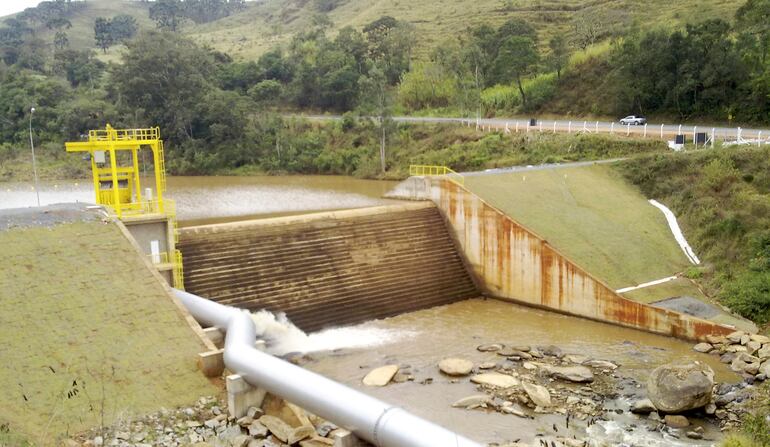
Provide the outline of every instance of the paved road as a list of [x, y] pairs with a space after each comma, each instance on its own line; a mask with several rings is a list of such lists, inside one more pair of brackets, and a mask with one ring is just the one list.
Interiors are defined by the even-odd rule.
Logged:
[[[651, 123], [645, 126], [626, 126], [616, 123], [602, 121], [568, 120], [538, 120], [535, 126], [529, 126], [529, 120], [522, 118], [485, 118], [478, 120], [478, 125], [484, 129], [503, 129], [507, 127], [510, 132], [551, 132], [574, 133], [578, 132], [597, 133], [612, 133], [620, 135], [633, 135], [651, 138], [673, 139], [676, 134], [681, 133], [685, 135], [688, 142], [692, 142], [694, 132], [706, 133], [708, 138], [713, 134], [717, 140], [735, 141], [739, 134], [745, 140], [755, 140], [759, 139], [770, 144], [770, 129], [740, 129], [736, 127], [719, 127], [704, 125], [700, 126]], [[415, 117], [399, 116], [392, 118], [398, 122], [439, 123], [455, 123], [475, 127], [477, 123], [476, 119], [444, 117]], [[338, 120], [343, 117], [337, 115], [310, 115], [305, 117], [309, 119], [324, 120]]]

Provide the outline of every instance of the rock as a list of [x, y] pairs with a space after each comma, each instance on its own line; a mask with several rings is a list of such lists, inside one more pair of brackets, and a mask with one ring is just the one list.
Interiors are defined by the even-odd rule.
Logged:
[[714, 401], [714, 404], [718, 407], [723, 407], [736, 400], [737, 395], [731, 392], [726, 394], [717, 396]]
[[230, 440], [228, 444], [229, 444], [230, 447], [246, 447], [252, 439], [250, 436], [241, 434], [236, 436]]
[[740, 342], [741, 345], [746, 345], [750, 340], [750, 336], [749, 334], [745, 334], [741, 337]]
[[544, 355], [549, 356], [560, 358], [564, 357], [563, 356], [562, 350], [558, 347], [551, 345], [550, 345], [543, 348], [541, 348], [541, 351]]
[[264, 415], [257, 420], [268, 429], [270, 433], [283, 442], [287, 442], [292, 436], [294, 429], [282, 420], [276, 417], [268, 415]]
[[564, 359], [572, 363], [581, 364], [585, 362], [590, 360], [587, 356], [575, 354], [569, 354], [564, 357]]
[[519, 345], [511, 347], [515, 350], [523, 352], [527, 352], [527, 353], [531, 351], [531, 347], [527, 345]]
[[762, 360], [770, 359], [770, 343], [767, 343], [762, 346], [754, 355]]
[[392, 379], [393, 384], [394, 383], [403, 383], [405, 382], [414, 380], [414, 375], [404, 373], [400, 371], [394, 375]]
[[581, 383], [588, 382], [592, 382], [594, 378], [593, 372], [588, 368], [584, 366], [568, 366], [564, 367], [556, 366], [549, 366], [547, 365], [543, 367], [548, 373], [554, 377], [564, 380]]
[[519, 380], [511, 376], [494, 372], [484, 373], [472, 376], [470, 380], [474, 383], [492, 386], [494, 387], [507, 388], [519, 385]]
[[254, 421], [248, 428], [249, 435], [256, 438], [263, 438], [267, 437], [268, 433], [268, 429], [263, 424], [258, 421]]
[[686, 431], [686, 436], [691, 439], [695, 439], [698, 440], [703, 439], [703, 435], [701, 433], [694, 431], [688, 431], [687, 433]]
[[749, 341], [746, 345], [748, 354], [752, 355], [757, 352], [761, 347], [762, 349], [762, 344], [758, 342], [754, 341]]
[[521, 365], [527, 370], [534, 370], [538, 368], [538, 364], [533, 362], [525, 362]]
[[442, 373], [452, 376], [464, 376], [470, 374], [473, 367], [473, 362], [465, 359], [457, 358], [445, 358], [439, 362], [438, 366]]
[[720, 356], [720, 362], [725, 363], [731, 363], [737, 355], [734, 353], [726, 353]]
[[713, 346], [709, 343], [697, 343], [693, 348], [695, 351], [703, 353], [707, 353], [713, 350]]
[[724, 344], [728, 342], [727, 341], [726, 337], [722, 336], [710, 335], [706, 335], [706, 341], [711, 344], [714, 345]]
[[458, 408], [462, 408], [477, 407], [490, 402], [490, 397], [485, 394], [480, 395], [474, 395], [465, 397], [458, 400], [453, 403], [452, 407]]
[[714, 373], [711, 368], [698, 362], [684, 364], [668, 364], [657, 367], [652, 372], [647, 383], [648, 396], [658, 410], [667, 413], [677, 413], [702, 407], [709, 403], [711, 399]]
[[765, 360], [759, 367], [757, 373], [757, 375], [765, 375], [765, 381], [767, 377], [770, 377], [770, 360]]
[[690, 426], [689, 420], [685, 416], [677, 415], [665, 415], [664, 420], [665, 424], [673, 428], [684, 428]]
[[618, 368], [618, 365], [614, 363], [608, 361], [591, 359], [586, 361], [582, 362], [583, 365], [599, 369], [603, 369], [614, 370]]
[[741, 331], [734, 331], [726, 336], [727, 339], [732, 343], [740, 343], [741, 339], [745, 334], [745, 332]]
[[363, 379], [363, 384], [367, 386], [384, 386], [388, 384], [399, 369], [399, 365], [387, 365], [375, 369], [369, 372]]
[[507, 414], [511, 414], [522, 418], [527, 418], [527, 414], [525, 413], [523, 409], [516, 405], [512, 405], [510, 406], [506, 406], [502, 407], [500, 411]]
[[534, 357], [533, 356], [526, 352], [522, 351], [514, 350], [511, 356], [509, 357], [515, 357], [522, 360], [530, 360]]
[[246, 414], [247, 416], [252, 418], [253, 419], [257, 419], [263, 415], [264, 413], [262, 409], [260, 408], [255, 407], [251, 406], [253, 407], [249, 407]]
[[490, 352], [502, 350], [503, 346], [502, 344], [492, 343], [494, 344], [485, 344], [477, 346], [477, 350], [483, 352]]
[[742, 345], [736, 344], [735, 345], [731, 345], [726, 348], [725, 349], [726, 352], [736, 353], [745, 352], [747, 351], [747, 347]]
[[480, 370], [481, 369], [492, 369], [496, 367], [498, 365], [494, 362], [484, 362], [479, 365]]
[[630, 412], [637, 414], [648, 414], [657, 410], [650, 399], [645, 398], [636, 401], [631, 405]]
[[302, 425], [302, 426], [294, 428], [291, 433], [287, 442], [291, 445], [295, 444], [302, 440], [316, 435], [315, 428], [309, 425]]
[[552, 405], [551, 401], [551, 397], [549, 391], [544, 387], [539, 385], [533, 384], [527, 382], [523, 382], [522, 385], [526, 393], [535, 405], [539, 407], [549, 407]]
[[758, 334], [751, 334], [750, 337], [751, 341], [754, 341], [759, 343], [762, 344], [770, 343], [770, 337]]
[[96, 436], [92, 441], [93, 445], [97, 447], [102, 446], [104, 442], [102, 436]]
[[735, 357], [730, 365], [731, 370], [739, 373], [744, 372], [748, 372], [749, 369], [755, 372], [749, 374], [755, 374], [759, 367], [759, 358], [750, 355], [744, 352], [739, 354]]
[[300, 447], [319, 447], [334, 446], [334, 440], [318, 436], [311, 437], [313, 438], [303, 440], [299, 442]]
[[704, 410], [706, 414], [710, 415], [714, 415], [716, 411], [716, 406], [714, 403], [710, 403], [706, 405]]
[[63, 442], [62, 446], [65, 447], [80, 447], [81, 445], [80, 443], [72, 439], [67, 439]]
[[219, 421], [216, 419], [209, 419], [204, 422], [204, 425], [208, 428], [213, 429], [219, 426]]

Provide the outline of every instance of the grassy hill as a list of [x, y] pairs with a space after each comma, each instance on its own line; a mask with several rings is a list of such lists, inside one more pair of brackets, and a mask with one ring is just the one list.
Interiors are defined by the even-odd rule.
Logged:
[[[413, 24], [418, 42], [417, 55], [422, 56], [445, 39], [468, 27], [484, 23], [496, 26], [513, 17], [523, 18], [532, 23], [539, 35], [541, 44], [545, 45], [549, 37], [557, 33], [572, 33], [572, 19], [580, 14], [600, 18], [605, 30], [627, 29], [631, 27], [671, 27], [715, 17], [731, 17], [741, 3], [722, 0], [712, 0], [671, 2], [660, 0], [641, 2], [626, 0], [479, 0], [427, 0], [420, 2], [397, 0], [262, 0], [248, 3], [244, 11], [210, 23], [197, 25], [188, 21], [181, 31], [199, 42], [228, 53], [239, 59], [254, 59], [273, 46], [287, 42], [297, 33], [308, 28], [319, 15], [326, 15], [332, 24], [332, 32], [348, 25], [359, 28], [386, 14]], [[148, 15], [148, 4], [126, 0], [90, 0], [70, 18], [73, 26], [68, 32], [71, 45], [75, 49], [95, 48], [93, 37], [93, 23], [96, 17], [111, 17], [118, 14], [129, 14], [136, 18], [140, 29], [155, 27]], [[52, 41], [53, 33], [41, 25], [36, 32], [47, 41]], [[108, 60], [120, 51], [119, 46], [108, 50]]]

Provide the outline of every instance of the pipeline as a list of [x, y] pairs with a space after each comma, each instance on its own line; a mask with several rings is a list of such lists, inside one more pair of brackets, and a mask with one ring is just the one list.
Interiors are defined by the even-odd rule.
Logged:
[[260, 351], [254, 347], [256, 328], [253, 321], [245, 311], [216, 303], [189, 293], [174, 289], [174, 293], [196, 320], [203, 324], [215, 327], [226, 332], [224, 351], [224, 363], [229, 370], [242, 376], [247, 383], [262, 388], [271, 393], [293, 403], [354, 433], [359, 437], [379, 447], [481, 447], [481, 445], [399, 408], [386, 403], [319, 375]]

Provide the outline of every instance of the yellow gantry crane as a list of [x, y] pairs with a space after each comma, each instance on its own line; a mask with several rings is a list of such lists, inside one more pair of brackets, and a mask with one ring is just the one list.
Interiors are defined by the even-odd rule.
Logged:
[[[168, 272], [167, 279], [177, 288], [183, 288], [181, 253], [175, 248], [178, 238], [178, 234], [174, 202], [164, 198], [166, 179], [163, 144], [158, 127], [133, 129], [115, 129], [107, 123], [106, 129], [90, 130], [87, 141], [65, 142], [66, 152], [87, 152], [91, 163], [96, 203], [113, 211], [116, 217], [124, 222], [161, 273]], [[152, 156], [155, 186], [147, 189], [143, 197], [139, 158], [141, 150], [150, 150]], [[165, 231], [156, 231], [157, 223], [166, 222]]]

